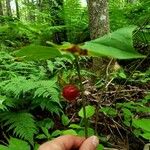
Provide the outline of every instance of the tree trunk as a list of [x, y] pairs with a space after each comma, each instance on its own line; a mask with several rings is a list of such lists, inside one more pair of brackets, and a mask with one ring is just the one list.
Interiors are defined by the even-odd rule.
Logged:
[[[106, 34], [108, 34], [110, 30], [109, 23], [109, 17], [108, 4], [108, 0], [87, 0], [89, 16], [89, 25], [90, 35], [91, 39], [95, 39], [104, 36]], [[98, 77], [103, 76], [103, 78], [106, 74], [106, 70], [108, 63], [111, 60], [97, 57], [94, 58], [93, 59], [93, 64], [92, 71], [96, 73]]]
[[108, 4], [107, 0], [87, 0], [89, 15], [89, 23], [90, 35], [91, 39], [94, 39], [102, 36], [108, 33], [109, 33], [109, 19]]
[[15, 0], [16, 8], [16, 14], [18, 19], [20, 19], [19, 7], [18, 0]]
[[0, 0], [0, 16], [3, 16], [3, 9], [2, 0]]
[[10, 3], [10, 0], [6, 0], [6, 3], [7, 15], [11, 17], [12, 15]]

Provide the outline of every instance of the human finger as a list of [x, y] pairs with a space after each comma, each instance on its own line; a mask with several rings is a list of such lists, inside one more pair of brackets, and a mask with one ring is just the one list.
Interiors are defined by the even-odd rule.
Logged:
[[97, 147], [99, 143], [99, 139], [95, 136], [90, 136], [92, 137], [87, 138], [82, 144], [79, 150], [96, 150]]
[[49, 141], [45, 143], [39, 147], [39, 150], [69, 150], [73, 148], [75, 149], [79, 148], [85, 139], [85, 138], [80, 137], [71, 135], [64, 135], [66, 136], [61, 136], [51, 141]]

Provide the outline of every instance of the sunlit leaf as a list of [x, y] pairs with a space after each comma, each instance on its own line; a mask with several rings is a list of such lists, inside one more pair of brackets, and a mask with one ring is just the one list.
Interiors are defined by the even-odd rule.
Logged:
[[64, 135], [77, 135], [76, 131], [72, 129], [67, 129], [69, 130], [65, 130], [61, 133]]
[[[92, 106], [89, 105], [85, 107], [86, 113], [86, 117], [88, 118], [93, 116], [95, 112], [95, 108], [96, 107]], [[81, 109], [78, 114], [79, 114], [80, 117], [84, 118], [83, 108], [81, 108]]]
[[133, 46], [133, 39], [132, 41], [133, 32], [136, 28], [136, 26], [132, 26], [128, 27], [122, 28], [114, 32], [97, 39], [87, 42], [86, 42], [84, 46], [80, 46], [84, 49], [87, 49], [90, 55], [98, 57], [103, 56], [104, 56], [121, 59], [141, 58], [146, 57], [136, 52], [136, 51]]
[[150, 119], [133, 119], [132, 122], [133, 126], [137, 127], [135, 128], [140, 128], [144, 130], [145, 131], [146, 131], [150, 132]]
[[60, 51], [56, 48], [52, 47], [49, 47], [37, 45], [30, 45], [26, 47], [24, 47], [14, 53], [16, 55], [14, 56], [21, 57], [24, 59], [29, 60], [46, 60], [50, 58], [54, 58], [60, 56], [61, 56], [61, 55]]

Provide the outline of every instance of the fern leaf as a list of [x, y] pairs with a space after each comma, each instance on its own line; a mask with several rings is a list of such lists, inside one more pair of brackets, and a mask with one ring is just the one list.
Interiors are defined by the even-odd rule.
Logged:
[[35, 106], [40, 106], [42, 110], [47, 110], [52, 114], [57, 114], [58, 115], [63, 112], [62, 109], [62, 107], [60, 103], [49, 100], [51, 99], [45, 98], [37, 98], [33, 100], [32, 104]]
[[20, 138], [24, 139], [30, 142], [31, 143], [33, 143], [33, 137], [35, 133], [36, 135], [37, 129], [37, 128], [35, 124], [34, 118], [30, 113], [24, 112], [2, 112], [0, 115], [0, 121], [4, 124], [2, 125], [8, 127], [7, 129], [8, 131], [13, 130], [13, 133]]

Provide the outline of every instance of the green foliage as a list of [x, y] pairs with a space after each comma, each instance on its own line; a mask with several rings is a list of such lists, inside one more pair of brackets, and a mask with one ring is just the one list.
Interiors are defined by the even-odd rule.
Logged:
[[[133, 31], [137, 28], [134, 26], [130, 26], [132, 27], [128, 27], [120, 29], [114, 32], [109, 35], [105, 35], [105, 36], [92, 41], [86, 42], [84, 46], [80, 46], [82, 47], [80, 48], [87, 49], [89, 53], [93, 56], [97, 56], [100, 57], [104, 56], [121, 59], [141, 58], [146, 57], [136, 52], [133, 46], [133, 42], [132, 37]], [[54, 57], [59, 56], [61, 55], [59, 51], [55, 48], [42, 47], [36, 46], [30, 46], [20, 50], [17, 55], [17, 56], [21, 56], [31, 60], [38, 59], [47, 59], [50, 57]], [[32, 48], [32, 52], [31, 50]], [[41, 53], [42, 51], [42, 55]]]
[[[20, 30], [19, 23], [17, 20], [13, 19], [8, 23], [7, 22], [7, 21], [2, 24], [1, 23], [0, 30], [0, 48], [3, 48], [4, 46], [5, 49], [9, 47], [9, 51], [11, 47], [12, 50], [14, 50], [14, 48], [23, 46], [29, 43], [29, 38], [25, 31], [26, 30]], [[4, 17], [0, 18], [1, 19], [6, 17]]]
[[132, 82], [144, 83], [148, 83], [150, 80], [150, 69], [146, 70], [145, 72], [135, 71], [132, 75], [132, 76], [129, 80]]
[[[95, 108], [96, 107], [92, 106], [89, 105], [85, 107], [86, 113], [86, 117], [88, 118], [92, 117], [95, 113]], [[84, 118], [83, 109], [82, 107], [78, 114], [81, 118]]]
[[54, 58], [58, 56], [61, 56], [61, 54], [57, 49], [53, 47], [48, 47], [31, 45], [29, 46], [28, 46], [19, 50], [19, 51], [14, 54], [18, 57], [22, 57], [28, 60], [40, 60], [41, 58], [43, 59], [47, 59], [45, 60], [52, 58]]
[[[83, 41], [84, 41], [84, 40], [88, 34], [86, 30], [88, 26], [88, 22], [87, 9], [82, 7], [79, 0], [67, 0], [64, 2], [63, 13], [63, 18], [66, 26], [67, 32], [67, 37], [69, 42], [74, 43], [79, 43]], [[83, 33], [84, 31], [84, 35]]]
[[105, 147], [101, 144], [99, 144], [97, 148], [97, 150], [103, 150], [104, 148]]
[[69, 130], [65, 130], [61, 133], [64, 135], [77, 135], [76, 131], [72, 129], [67, 129]]
[[[88, 13], [87, 8], [81, 7], [79, 0], [65, 0], [64, 3], [55, 0], [51, 1], [45, 0], [40, 3], [31, 2], [22, 4], [19, 12], [26, 12], [26, 15], [22, 13], [20, 21], [14, 18], [0, 16], [0, 49], [7, 51], [15, 50], [17, 57], [0, 50], [0, 131], [2, 131], [2, 142], [12, 135], [25, 140], [23, 141], [17, 139], [11, 138], [7, 146], [0, 145], [0, 149], [5, 150], [15, 150], [20, 148], [23, 150], [30, 150], [29, 142], [33, 146], [32, 149], [38, 149], [38, 143], [45, 141], [50, 140], [58, 136], [68, 134], [85, 136], [85, 129], [83, 126], [83, 108], [78, 108], [80, 105], [80, 100], [75, 104], [66, 104], [66, 102], [61, 100], [61, 86], [67, 83], [74, 83], [78, 84], [74, 61], [74, 57], [66, 52], [60, 52], [60, 50], [67, 49], [70, 44], [56, 45], [52, 41], [61, 43], [63, 41], [75, 43], [82, 43], [89, 40], [88, 17]], [[127, 81], [128, 87], [138, 84], [149, 87], [150, 75], [150, 71], [143, 72], [135, 71], [130, 75], [124, 70], [122, 65], [120, 69], [107, 76], [107, 79], [99, 79], [100, 86], [92, 89], [88, 84], [93, 84], [91, 79], [89, 83], [85, 83], [85, 87], [90, 91], [87, 97], [86, 115], [89, 121], [87, 124], [88, 136], [95, 135], [94, 127], [96, 124], [100, 126], [98, 133], [99, 136], [117, 131], [120, 135], [125, 133], [133, 132], [136, 137], [150, 140], [149, 121], [148, 117], [150, 112], [149, 105], [150, 98], [149, 93], [145, 98], [140, 100], [136, 98], [133, 100], [131, 93], [123, 94], [118, 93], [122, 82]], [[149, 27], [147, 17], [149, 13], [149, 2], [145, 0], [130, 4], [126, 1], [118, 0], [109, 1], [110, 11], [110, 26], [112, 33], [103, 37], [85, 43], [81, 48], [87, 49], [89, 55], [101, 57], [101, 56], [121, 59], [144, 58], [144, 56], [135, 51], [133, 45], [137, 47], [138, 44], [148, 43], [149, 39]], [[80, 70], [83, 80], [90, 80], [91, 76], [97, 79], [95, 72], [92, 73], [84, 69], [85, 65], [89, 63], [88, 56], [79, 58], [79, 63], [83, 68]], [[97, 95], [95, 99], [95, 94], [102, 94], [102, 98], [106, 101], [97, 101]], [[111, 137], [107, 136], [104, 143], [112, 141]], [[135, 30], [136, 26], [128, 26], [134, 24], [141, 27]], [[103, 145], [99, 145], [98, 150], [103, 149]], [[115, 90], [115, 95], [111, 94], [111, 90]], [[32, 61], [23, 62], [24, 58]], [[103, 89], [106, 83], [108, 88]], [[98, 104], [99, 110], [94, 106]], [[117, 95], [121, 95], [118, 101]], [[110, 77], [112, 82], [107, 81]], [[109, 100], [107, 106], [107, 95]], [[118, 80], [121, 81], [118, 86]], [[103, 91], [99, 93], [99, 89]], [[143, 92], [147, 93], [147, 89]], [[79, 110], [78, 114], [75, 112]], [[94, 122], [96, 119], [98, 122]]]
[[[39, 115], [40, 111], [49, 113], [54, 115], [55, 114], [59, 115], [62, 110], [60, 102], [58, 86], [56, 77], [54, 78], [52, 73], [48, 76], [52, 76], [49, 80], [46, 74], [46, 69], [47, 63], [44, 67], [44, 63], [37, 66], [36, 62], [22, 62], [17, 60], [6, 52], [1, 52], [0, 59], [2, 71], [0, 74], [0, 94], [1, 108], [0, 121], [1, 125], [4, 129], [4, 132], [8, 132], [10, 135], [14, 135], [20, 138], [24, 139], [33, 145], [34, 143], [34, 136], [38, 134], [41, 130], [45, 132], [54, 126], [54, 123], [49, 120], [45, 117], [45, 121], [43, 118], [43, 122], [36, 123], [35, 119]], [[38, 111], [37, 116], [34, 114], [37, 109]], [[45, 139], [49, 139], [51, 137], [47, 137], [47, 134]], [[37, 129], [40, 128], [40, 130]], [[54, 68], [55, 70], [55, 65]]]
[[146, 131], [150, 132], [150, 119], [133, 119], [132, 122], [133, 126], [137, 127], [135, 128], [140, 128], [144, 130], [145, 131]]
[[65, 127], [66, 126], [68, 125], [70, 121], [68, 117], [64, 114], [63, 113], [61, 120], [62, 118], [62, 123]]
[[30, 147], [27, 142], [23, 141], [19, 139], [14, 138], [10, 138], [9, 143], [10, 144], [6, 146], [0, 145], [0, 149], [3, 150], [17, 150], [15, 149], [20, 150], [30, 150]]
[[137, 129], [141, 129], [139, 133], [137, 134], [136, 134], [137, 132], [134, 133], [137, 135], [138, 136], [139, 135], [148, 140], [150, 140], [150, 119], [133, 119], [132, 121], [132, 125]]
[[142, 1], [137, 0], [136, 2], [132, 3], [126, 1], [116, 0], [111, 0], [109, 4], [110, 14], [110, 26], [112, 31], [116, 30], [116, 29], [124, 27], [130, 25], [136, 25], [140, 26], [145, 23], [147, 24], [149, 23], [145, 20], [148, 20], [149, 16], [148, 14], [150, 14], [150, 10], [148, 6], [149, 6], [150, 2], [146, 0], [142, 0]]
[[105, 36], [92, 41], [86, 42], [84, 46], [81, 48], [88, 49], [89, 53], [90, 53], [95, 56], [99, 57], [102, 56], [115, 58], [122, 59], [140, 58], [141, 58], [145, 57], [134, 50], [133, 45], [132, 37], [133, 31], [137, 28], [134, 26], [130, 26], [132, 27], [122, 28], [110, 34], [106, 35]]
[[99, 111], [104, 113], [104, 114], [109, 116], [112, 117], [116, 117], [117, 116], [117, 112], [116, 109], [109, 107], [102, 107], [102, 109], [101, 107]]
[[3, 122], [3, 126], [7, 126], [8, 127], [7, 131], [13, 130], [13, 134], [19, 137], [20, 138], [24, 139], [28, 141], [29, 141], [29, 143], [33, 144], [33, 139], [34, 133], [35, 135], [37, 131], [37, 127], [36, 127], [34, 118], [30, 113], [22, 112], [1, 112], [0, 117], [0, 121]]
[[31, 92], [31, 94], [34, 89], [33, 98], [37, 97], [50, 98], [53, 100], [51, 101], [59, 102], [59, 94], [57, 90], [56, 80], [55, 79], [51, 80], [44, 80], [38, 81], [30, 80], [26, 80], [25, 77], [19, 77], [17, 78], [12, 78], [12, 79], [1, 82], [0, 86], [1, 90], [5, 93], [11, 93], [15, 98], [19, 98], [20, 95], [23, 94]]
[[117, 103], [117, 108], [121, 108], [123, 117], [124, 117], [123, 122], [126, 126], [130, 127], [135, 128], [133, 132], [137, 137], [140, 136], [141, 136], [146, 139], [150, 139], [149, 136], [149, 122], [150, 120], [146, 118], [142, 118], [140, 119], [136, 118], [136, 114], [140, 113], [141, 114], [146, 114], [150, 112], [150, 108], [148, 107], [147, 106], [148, 102], [149, 103], [148, 99], [144, 99], [139, 102], [131, 102], [133, 101], [129, 102], [121, 103]]

